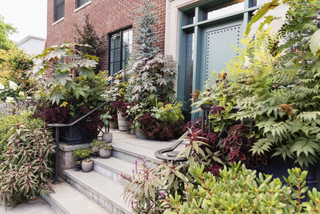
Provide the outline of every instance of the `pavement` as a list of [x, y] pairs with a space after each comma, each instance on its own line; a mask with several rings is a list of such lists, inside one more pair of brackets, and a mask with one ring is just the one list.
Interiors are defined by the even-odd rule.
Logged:
[[51, 207], [45, 200], [41, 198], [37, 198], [35, 201], [31, 201], [27, 204], [21, 204], [13, 208], [11, 206], [7, 208], [7, 212], [5, 209], [5, 208], [4, 204], [1, 204], [0, 209], [0, 213], [3, 214], [57, 214], [57, 212], [51, 208]]

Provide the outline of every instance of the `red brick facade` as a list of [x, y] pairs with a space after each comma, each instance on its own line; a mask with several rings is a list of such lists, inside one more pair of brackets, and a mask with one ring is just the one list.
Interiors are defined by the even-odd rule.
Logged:
[[[91, 4], [75, 12], [77, 8], [77, 0], [65, 0], [65, 11], [64, 20], [53, 25], [54, 21], [54, 0], [47, 0], [47, 36], [46, 47], [61, 44], [67, 42], [74, 42], [74, 38], [76, 35], [74, 24], [77, 24], [81, 30], [85, 22], [85, 15], [89, 13], [89, 19], [93, 24], [96, 30], [99, 35], [111, 33], [133, 25], [134, 17], [134, 11], [138, 8], [141, 3], [141, 0], [91, 0]], [[158, 24], [155, 26], [159, 42], [157, 44], [162, 54], [164, 53], [165, 23], [166, 0], [152, 0], [156, 5], [155, 9], [158, 16]], [[108, 51], [101, 57], [102, 66], [102, 70], [108, 70]], [[107, 36], [105, 44], [108, 50], [109, 38]], [[134, 33], [134, 25], [133, 27], [133, 35]]]

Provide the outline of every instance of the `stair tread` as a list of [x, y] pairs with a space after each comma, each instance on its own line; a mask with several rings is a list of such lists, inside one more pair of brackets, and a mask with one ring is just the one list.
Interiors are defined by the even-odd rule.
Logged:
[[93, 159], [94, 163], [100, 166], [108, 169], [119, 174], [122, 174], [128, 176], [132, 176], [132, 171], [134, 168], [134, 164], [125, 160], [114, 157], [111, 156], [111, 157], [105, 159], [99, 158]]
[[55, 204], [59, 206], [65, 213], [70, 214], [79, 214], [96, 213], [111, 214], [111, 213], [98, 204], [93, 201], [89, 198], [81, 193], [66, 182], [62, 182], [62, 183], [55, 185], [54, 188], [55, 193], [49, 193], [48, 196], [50, 198], [55, 202]]
[[141, 159], [144, 157], [148, 160], [156, 163], [160, 163], [161, 161], [154, 156], [155, 150], [150, 149], [131, 144], [120, 140], [113, 140], [112, 142], [112, 146], [114, 150], [122, 152], [136, 157]]
[[107, 198], [115, 204], [122, 209], [126, 210], [127, 212], [131, 212], [131, 210], [125, 203], [123, 197], [123, 192], [124, 188], [121, 184], [110, 179], [105, 177], [102, 175], [96, 172], [92, 171], [88, 173], [81, 172], [81, 171], [77, 172], [73, 169], [68, 169], [70, 170], [64, 170], [64, 173], [69, 177], [80, 184], [94, 191]]

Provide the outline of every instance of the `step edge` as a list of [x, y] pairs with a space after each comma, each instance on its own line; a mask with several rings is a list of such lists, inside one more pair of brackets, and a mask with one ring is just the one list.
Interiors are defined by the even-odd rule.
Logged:
[[[97, 161], [93, 160], [94, 164], [95, 164], [101, 167], [111, 171], [117, 174], [121, 175], [121, 174], [126, 176], [127, 177], [132, 177], [132, 176], [126, 173], [116, 169], [111, 166], [107, 165], [104, 164]], [[130, 162], [126, 161], [127, 162], [131, 164], [132, 164], [133, 167], [134, 165], [134, 164]], [[123, 161], [125, 160], [119, 159]]]
[[62, 213], [59, 212], [59, 210], [54, 209], [58, 214], [71, 214], [66, 208], [53, 197], [52, 198], [52, 194], [56, 194], [54, 193], [48, 193], [42, 197], [49, 205], [53, 208], [53, 207], [49, 201], [47, 199], [51, 200], [62, 212]]
[[[120, 210], [125, 210], [126, 212], [131, 213], [131, 212], [127, 207], [123, 207], [123, 206], [117, 203], [111, 198], [107, 197], [94, 189], [89, 186], [72, 175], [67, 172], [67, 170], [64, 170], [64, 174], [80, 184], [81, 185], [88, 189], [89, 189], [94, 192], [98, 195], [108, 199], [110, 201]], [[100, 175], [105, 179], [109, 180], [116, 184], [118, 183], [114, 181], [96, 172], [89, 172], [92, 173], [96, 173]], [[82, 194], [84, 193], [79, 192]], [[123, 187], [120, 183], [119, 185], [121, 185]], [[70, 183], [69, 185], [71, 186]], [[126, 204], [125, 202], [124, 204]]]
[[134, 157], [139, 158], [141, 161], [144, 158], [149, 161], [151, 162], [160, 163], [161, 163], [161, 160], [154, 158], [149, 157], [133, 152], [123, 149], [113, 145], [113, 150], [124, 153], [128, 155], [130, 155]]

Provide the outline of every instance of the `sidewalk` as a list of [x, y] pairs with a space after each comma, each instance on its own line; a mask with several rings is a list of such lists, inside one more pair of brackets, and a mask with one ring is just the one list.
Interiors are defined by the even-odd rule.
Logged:
[[15, 207], [16, 208], [8, 207], [6, 212], [5, 207], [3, 203], [0, 207], [0, 213], [3, 214], [57, 214], [57, 212], [52, 209], [48, 203], [41, 198], [38, 198], [34, 201], [30, 201], [29, 204], [21, 204]]

